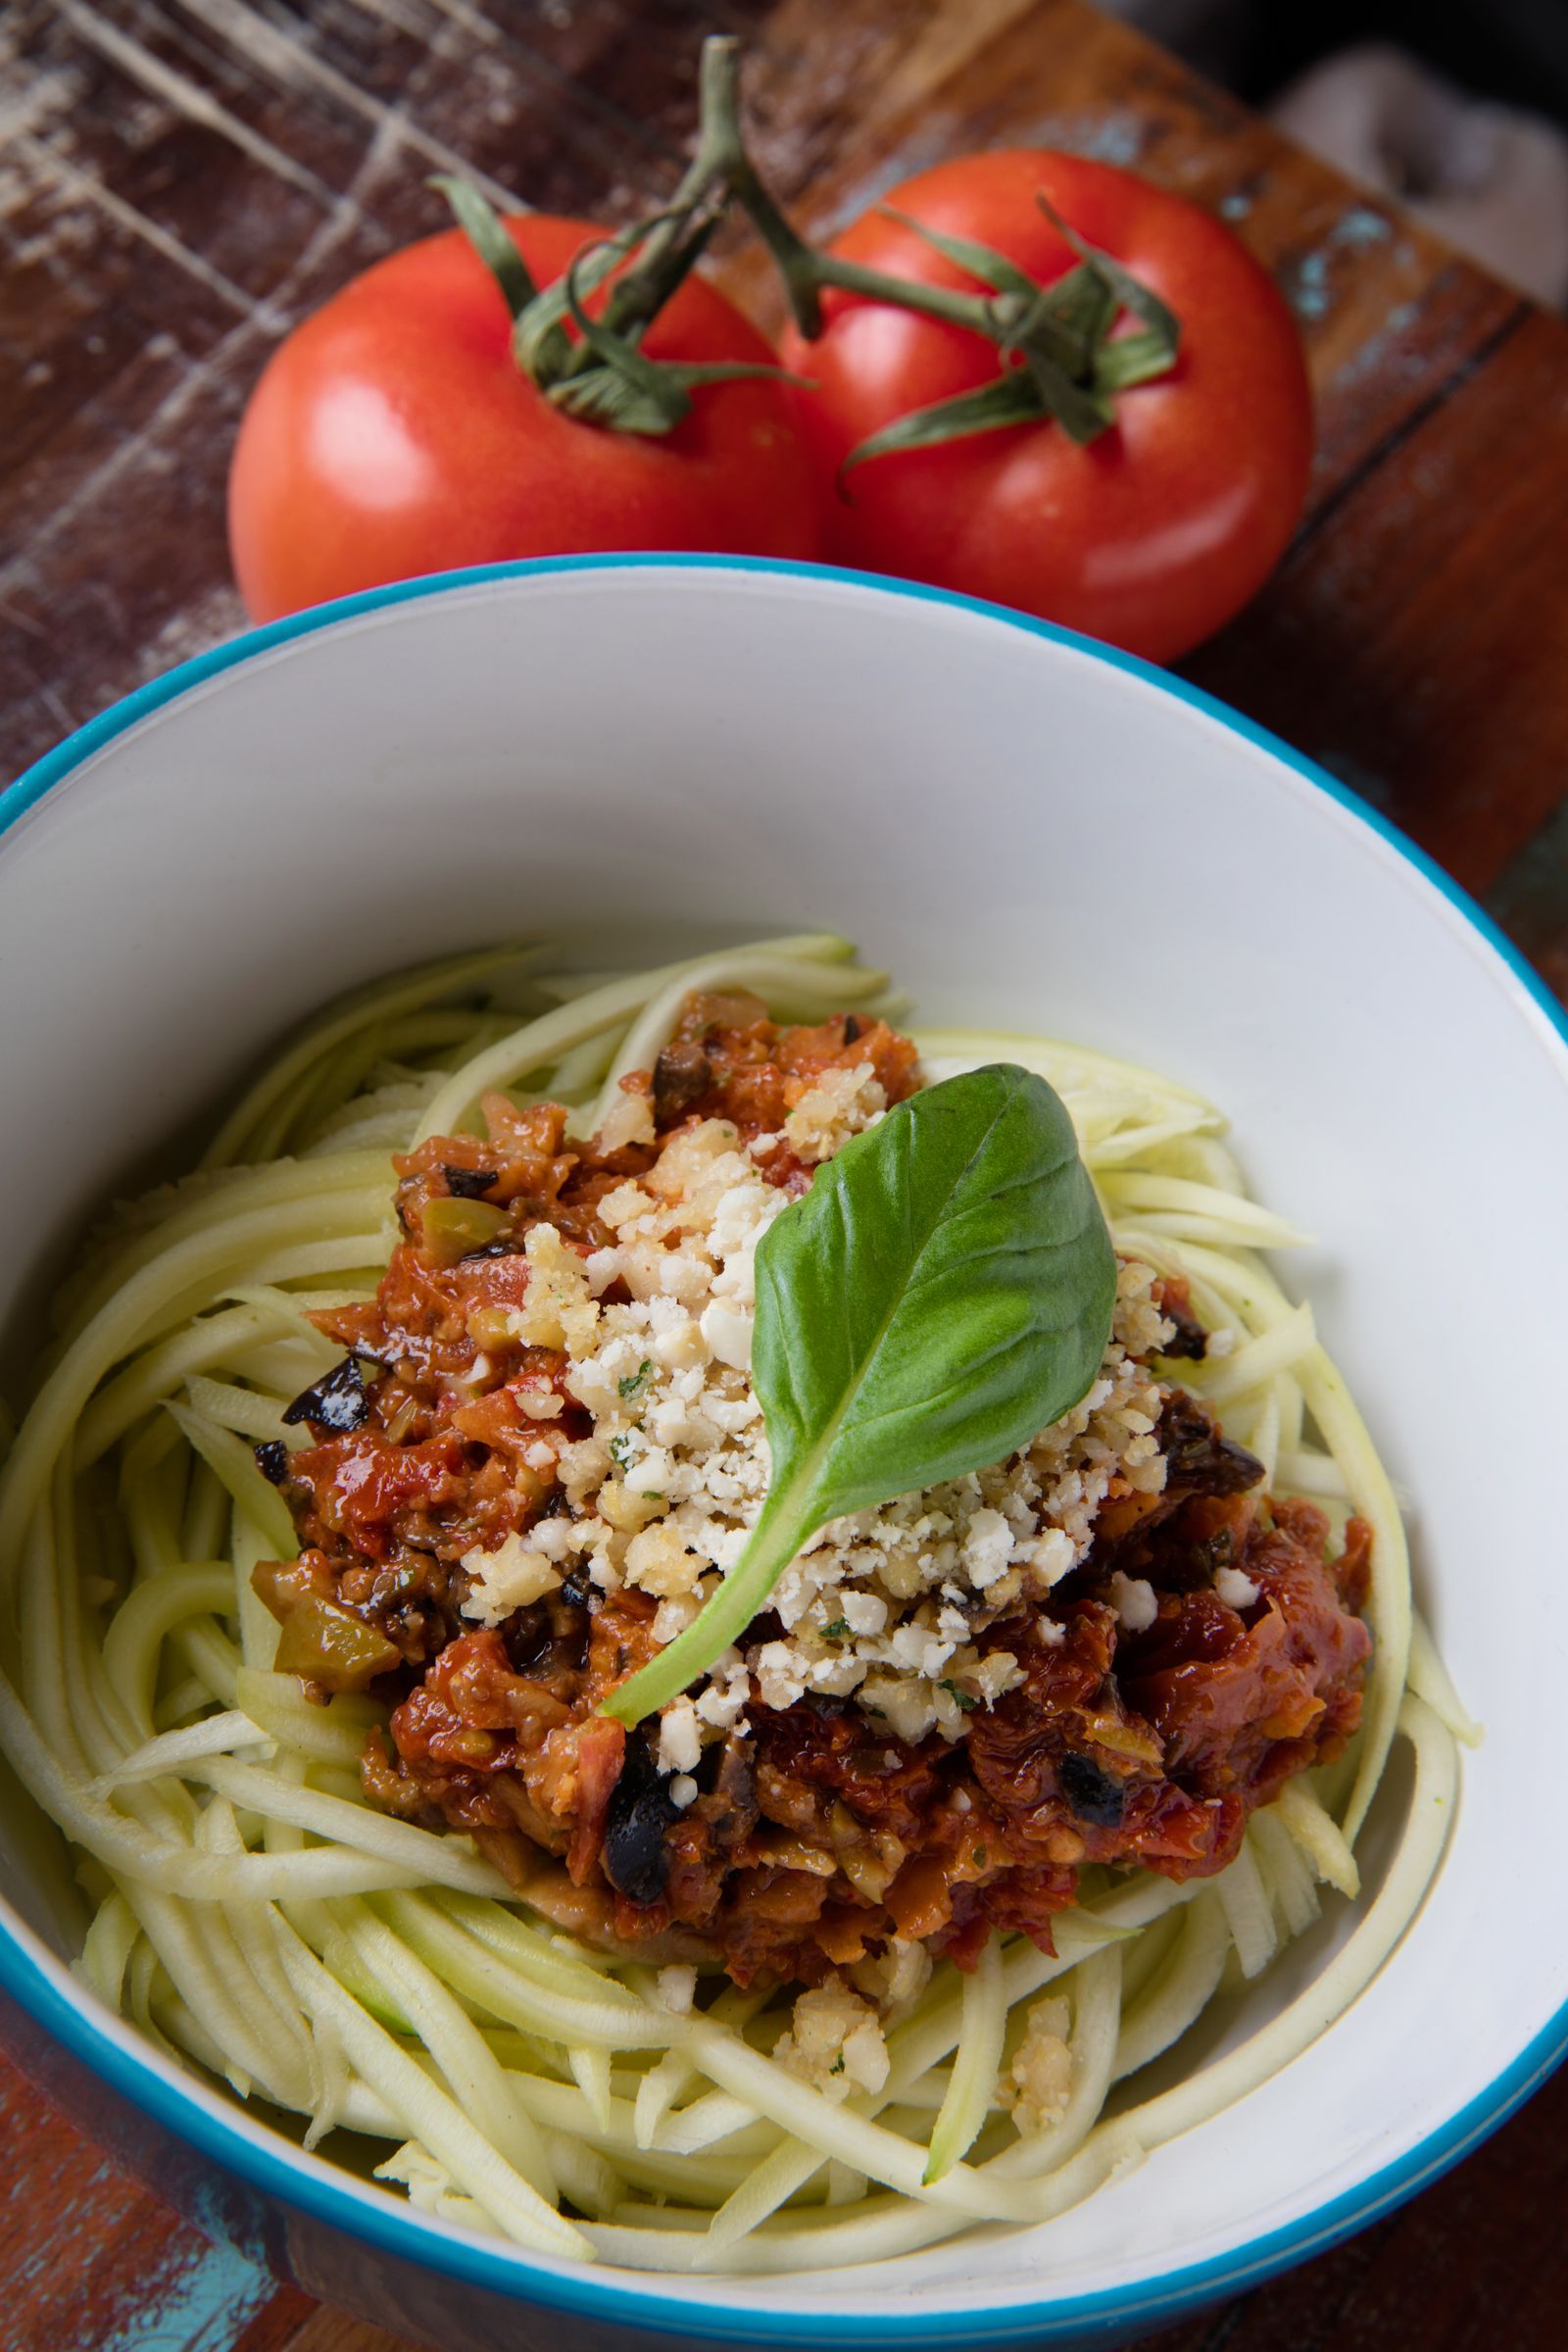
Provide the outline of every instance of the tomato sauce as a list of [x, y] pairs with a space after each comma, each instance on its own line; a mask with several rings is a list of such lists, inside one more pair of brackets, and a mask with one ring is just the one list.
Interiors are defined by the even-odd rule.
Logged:
[[[558, 1457], [591, 1426], [564, 1387], [565, 1357], [513, 1338], [508, 1317], [525, 1298], [527, 1231], [545, 1219], [585, 1254], [608, 1241], [597, 1204], [688, 1120], [723, 1117], [748, 1139], [780, 1137], [790, 1110], [826, 1070], [870, 1063], [892, 1103], [917, 1084], [914, 1046], [882, 1023], [848, 1014], [818, 1025], [779, 1027], [753, 999], [694, 997], [654, 1071], [625, 1082], [650, 1100], [657, 1141], [604, 1152], [567, 1142], [564, 1110], [486, 1099], [487, 1138], [436, 1138], [398, 1162], [401, 1240], [373, 1301], [318, 1315], [351, 1371], [299, 1401], [315, 1441], [280, 1467], [303, 1551], [256, 1574], [309, 1689], [370, 1689], [391, 1710], [363, 1759], [367, 1791], [401, 1817], [467, 1832], [532, 1900], [577, 1929], [646, 1952], [714, 1955], [736, 1980], [814, 1981], [900, 1936], [922, 1938], [971, 1964], [993, 1928], [1026, 1933], [1049, 1951], [1053, 1916], [1074, 1902], [1084, 1868], [1145, 1866], [1176, 1880], [1213, 1874], [1236, 1854], [1249, 1815], [1297, 1771], [1339, 1754], [1360, 1720], [1369, 1533], [1355, 1520], [1336, 1560], [1316, 1506], [1259, 1495], [1260, 1467], [1181, 1389], [1166, 1389], [1157, 1436], [1168, 1466], [1164, 1493], [1107, 1500], [1088, 1559], [1042, 1601], [986, 1629], [980, 1648], [1011, 1652], [1023, 1678], [991, 1706], [975, 1705], [958, 1740], [905, 1742], [854, 1701], [809, 1696], [775, 1712], [754, 1691], [742, 1723], [704, 1750], [684, 1806], [653, 1765], [646, 1726], [631, 1734], [597, 1711], [606, 1695], [654, 1653], [654, 1601], [639, 1591], [596, 1592], [580, 1572], [499, 1627], [478, 1629], [463, 1612], [468, 1551], [490, 1552], [564, 1503]], [[1178, 1331], [1173, 1354], [1201, 1354], [1204, 1338], [1179, 1284], [1161, 1298]], [[1117, 1612], [1117, 1571], [1152, 1588], [1153, 1619], [1133, 1631]], [[785, 1191], [803, 1191], [811, 1175], [782, 1140], [758, 1164]], [[1230, 1606], [1214, 1588], [1217, 1568], [1238, 1570], [1254, 1597]]]

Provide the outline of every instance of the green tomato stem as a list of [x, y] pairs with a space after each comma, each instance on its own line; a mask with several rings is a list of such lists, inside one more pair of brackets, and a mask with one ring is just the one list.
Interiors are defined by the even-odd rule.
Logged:
[[[1179, 326], [1169, 310], [1108, 256], [1091, 250], [1041, 197], [1042, 208], [1080, 257], [1078, 268], [1048, 287], [1037, 286], [1007, 258], [907, 221], [909, 228], [980, 277], [986, 291], [970, 292], [872, 269], [809, 245], [776, 202], [750, 156], [741, 122], [738, 41], [713, 35], [703, 46], [700, 70], [700, 129], [694, 156], [667, 207], [611, 241], [612, 257], [569, 282], [536, 292], [505, 229], [478, 191], [447, 178], [436, 182], [508, 303], [516, 364], [542, 393], [579, 420], [634, 433], [667, 432], [686, 416], [692, 384], [720, 378], [645, 358], [641, 339], [701, 258], [732, 208], [742, 212], [774, 260], [798, 331], [814, 341], [827, 325], [822, 297], [830, 289], [907, 311], [977, 335], [997, 348], [1005, 377], [1017, 370], [1004, 402], [982, 404], [983, 425], [975, 425], [973, 394], [920, 416], [920, 447], [991, 427], [1007, 407], [1020, 422], [1050, 416], [1082, 443], [1113, 422], [1112, 394], [1167, 371], [1174, 365]], [[595, 327], [586, 320], [581, 299], [625, 256]], [[853, 454], [854, 462], [916, 444], [894, 425]], [[1113, 340], [1111, 330], [1123, 309], [1143, 321], [1143, 334]]]

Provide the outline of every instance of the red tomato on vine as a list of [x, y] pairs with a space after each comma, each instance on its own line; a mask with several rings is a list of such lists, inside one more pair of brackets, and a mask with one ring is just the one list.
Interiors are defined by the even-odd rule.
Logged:
[[[516, 363], [512, 317], [491, 269], [460, 227], [412, 245], [364, 272], [287, 337], [262, 375], [244, 417], [228, 484], [230, 548], [238, 584], [252, 616], [261, 621], [326, 599], [411, 575], [506, 559], [589, 550], [707, 550], [807, 559], [819, 551], [818, 496], [800, 429], [797, 391], [771, 373], [777, 356], [741, 313], [702, 277], [687, 275], [650, 321], [638, 355], [653, 367], [759, 370], [692, 384], [687, 412], [666, 427], [619, 430], [561, 404]], [[587, 249], [604, 250], [601, 230], [537, 213], [499, 224], [543, 292]]]
[[[1222, 224], [1183, 200], [1110, 167], [1045, 151], [976, 155], [914, 177], [822, 252], [800, 237], [759, 177], [739, 122], [736, 43], [714, 37], [702, 52], [702, 133], [683, 182], [664, 209], [616, 238], [538, 214], [504, 222], [471, 185], [440, 181], [461, 224], [372, 268], [287, 338], [263, 376], [243, 422], [230, 480], [230, 536], [239, 586], [257, 618], [391, 579], [505, 558], [579, 551], [696, 550], [832, 560], [932, 582], [1061, 621], [1160, 661], [1173, 659], [1222, 625], [1260, 585], [1286, 547], [1303, 502], [1311, 452], [1311, 402], [1297, 329], [1273, 284]], [[745, 212], [781, 270], [795, 324], [784, 349], [807, 389], [785, 382], [768, 344], [694, 268], [729, 210]]]
[[[1214, 632], [1253, 594], [1280, 559], [1302, 509], [1312, 450], [1311, 399], [1298, 334], [1274, 284], [1223, 224], [1187, 201], [1106, 165], [1046, 151], [980, 154], [936, 168], [893, 189], [882, 209], [866, 214], [827, 248], [827, 260], [972, 297], [987, 291], [975, 274], [909, 226], [987, 249], [1049, 294], [1080, 260], [1038, 200], [1180, 322], [1164, 370], [1105, 392], [1109, 421], [1081, 441], [1051, 412], [872, 456], [842, 471], [857, 447], [931, 406], [976, 397], [1021, 359], [973, 329], [821, 280], [822, 333], [808, 341], [792, 330], [781, 356], [816, 386], [806, 402], [831, 559], [973, 594], [1064, 623], [1163, 662]], [[1100, 371], [1114, 378], [1117, 347], [1141, 329], [1125, 307], [1100, 330]]]

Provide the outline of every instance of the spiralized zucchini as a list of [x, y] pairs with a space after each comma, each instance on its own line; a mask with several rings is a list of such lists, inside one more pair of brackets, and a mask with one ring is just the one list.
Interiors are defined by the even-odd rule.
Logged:
[[[1185, 1375], [1265, 1463], [1272, 1488], [1372, 1523], [1374, 1647], [1362, 1734], [1342, 1765], [1292, 1781], [1219, 1878], [1177, 1885], [1144, 1872], [1087, 1874], [1083, 1903], [1056, 1922], [1054, 1959], [1020, 1936], [998, 1938], [966, 1979], [945, 1962], [890, 2034], [883, 2090], [834, 2100], [772, 2057], [790, 1997], [704, 1984], [690, 2009], [665, 2006], [654, 1972], [584, 1947], [529, 1912], [462, 1835], [435, 1835], [373, 1808], [354, 1773], [376, 1705], [349, 1696], [316, 1707], [272, 1663], [278, 1629], [250, 1590], [256, 1561], [295, 1549], [287, 1510], [254, 1466], [252, 1444], [281, 1435], [280, 1408], [335, 1359], [308, 1310], [371, 1295], [396, 1238], [388, 1153], [474, 1122], [483, 1090], [566, 1102], [587, 1135], [626, 1070], [651, 1065], [691, 989], [750, 989], [781, 1019], [900, 1010], [886, 980], [827, 935], [779, 939], [635, 975], [553, 977], [517, 949], [449, 958], [347, 998], [280, 1054], [226, 1117], [195, 1174], [119, 1214], [87, 1250], [59, 1304], [59, 1328], [20, 1430], [0, 1426], [0, 1559], [8, 1615], [0, 1740], [27, 1788], [73, 1842], [94, 1916], [76, 1968], [87, 1985], [160, 2043], [326, 2145], [340, 2126], [389, 2143], [380, 2174], [425, 2210], [549, 2254], [668, 2271], [771, 2272], [890, 2257], [985, 2221], [1043, 2223], [1270, 2076], [1325, 2030], [1378, 1971], [1422, 1901], [1452, 1815], [1456, 1737], [1474, 1737], [1428, 1637], [1412, 1623], [1405, 1543], [1395, 1496], [1341, 1376], [1261, 1255], [1302, 1238], [1245, 1195], [1218, 1111], [1184, 1086], [1078, 1048], [1003, 1034], [915, 1033], [931, 1077], [1005, 1057], [1041, 1071], [1067, 1102], [1120, 1250], [1189, 1280], [1198, 1314], [1235, 1340]], [[1306, 1991], [1220, 2057], [1142, 2097], [1140, 2072], [1176, 2045], [1219, 1991], [1253, 1978], [1320, 1914], [1320, 1886], [1356, 1896], [1355, 1840], [1396, 1738], [1413, 1752], [1413, 1792], [1385, 1883]], [[1066, 2002], [1072, 2091], [1049, 2123], [1021, 2133], [997, 2092], [1044, 1987]]]

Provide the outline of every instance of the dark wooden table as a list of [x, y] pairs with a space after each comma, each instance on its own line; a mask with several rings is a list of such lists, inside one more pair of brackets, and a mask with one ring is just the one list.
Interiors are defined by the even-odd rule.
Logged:
[[[1277, 274], [1301, 319], [1320, 398], [1320, 452], [1308, 514], [1277, 578], [1251, 611], [1191, 662], [1191, 673], [1355, 784], [1480, 896], [1564, 994], [1568, 988], [1568, 624], [1562, 556], [1568, 510], [1568, 330], [1283, 142], [1243, 109], [1078, 0], [13, 0], [0, 14], [0, 215], [9, 241], [0, 299], [0, 774], [9, 775], [106, 702], [242, 622], [225, 568], [221, 501], [227, 451], [246, 391], [278, 334], [360, 267], [437, 221], [423, 176], [456, 161], [539, 205], [617, 219], [673, 182], [689, 122], [694, 47], [715, 25], [755, 35], [751, 83], [765, 164], [819, 229], [915, 167], [973, 144], [1025, 141], [1064, 145], [1135, 167], [1219, 209]], [[1360, 2238], [1227, 2309], [1155, 2339], [1164, 2352], [1556, 2351], [1568, 2337], [1568, 2075], [1446, 2180]], [[75, 2137], [17, 2077], [0, 2067], [0, 2339], [11, 2352], [385, 2352], [390, 2341], [279, 2288], [203, 2241]]]

